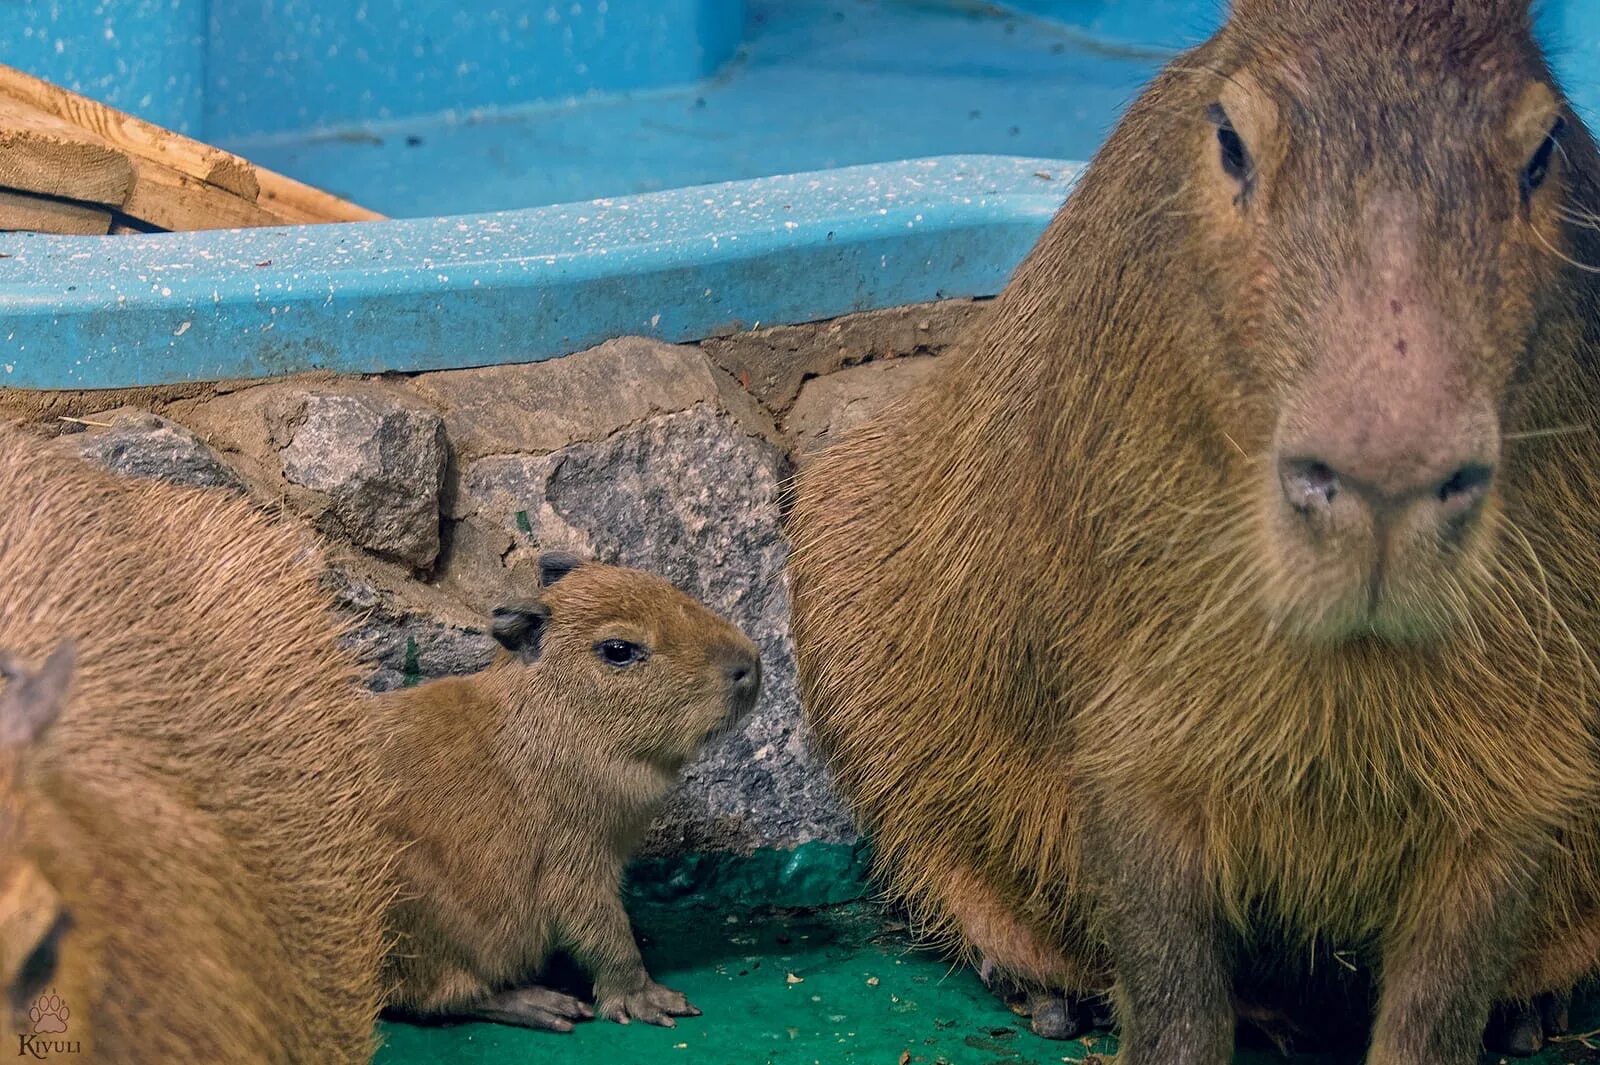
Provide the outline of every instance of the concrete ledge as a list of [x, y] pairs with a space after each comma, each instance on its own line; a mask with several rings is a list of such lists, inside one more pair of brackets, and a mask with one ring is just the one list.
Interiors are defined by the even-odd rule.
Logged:
[[761, 325], [792, 324], [903, 304], [998, 293], [1064, 199], [1081, 168], [1061, 161], [964, 155], [864, 166], [519, 211], [353, 225], [94, 238], [10, 234], [0, 238], [0, 388], [99, 389], [266, 377], [315, 370], [355, 373], [446, 369], [543, 359], [582, 350], [621, 334], [684, 342]]

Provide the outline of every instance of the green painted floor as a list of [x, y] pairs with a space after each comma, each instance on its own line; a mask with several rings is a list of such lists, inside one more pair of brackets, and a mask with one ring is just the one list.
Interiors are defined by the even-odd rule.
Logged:
[[[688, 1065], [999, 1065], [1042, 1065], [1088, 1061], [1114, 1053], [1115, 1040], [1104, 1036], [1057, 1044], [1032, 1036], [1025, 1023], [994, 999], [969, 969], [953, 970], [936, 956], [912, 948], [904, 927], [872, 905], [857, 903], [816, 912], [775, 911], [734, 916], [681, 905], [640, 904], [634, 907], [636, 926], [645, 942], [645, 959], [658, 981], [686, 993], [705, 1015], [681, 1021], [675, 1030], [589, 1021], [567, 1036], [475, 1024], [429, 1028], [387, 1023], [377, 1065], [418, 1065], [440, 1063], [515, 1065], [640, 1065], [680, 1061]], [[1575, 1038], [1534, 1059], [1540, 1065], [1600, 1065], [1600, 1054]], [[1295, 1056], [1293, 1065], [1346, 1065], [1337, 1057]], [[1240, 1065], [1261, 1065], [1286, 1059], [1248, 1052], [1237, 1059]]]

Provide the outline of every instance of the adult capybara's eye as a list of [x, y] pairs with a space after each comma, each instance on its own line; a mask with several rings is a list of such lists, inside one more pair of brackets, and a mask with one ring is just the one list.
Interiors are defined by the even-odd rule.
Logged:
[[1214, 104], [1209, 110], [1209, 118], [1216, 127], [1223, 168], [1228, 175], [1241, 182], [1247, 182], [1250, 178], [1253, 167], [1249, 151], [1222, 104]]
[[596, 653], [606, 664], [615, 668], [625, 668], [643, 661], [648, 657], [649, 651], [639, 644], [628, 641], [612, 639], [599, 642], [595, 648]]
[[1543, 185], [1548, 177], [1556, 148], [1566, 126], [1565, 118], [1557, 117], [1548, 133], [1525, 168], [1521, 180], [1523, 193], [1525, 198], [1530, 196]]

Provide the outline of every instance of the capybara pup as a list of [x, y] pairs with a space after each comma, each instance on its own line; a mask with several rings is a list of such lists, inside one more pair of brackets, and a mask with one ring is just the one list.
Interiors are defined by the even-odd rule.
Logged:
[[390, 830], [408, 845], [398, 865], [404, 882], [391, 916], [397, 943], [390, 959], [391, 1004], [399, 1014], [477, 1019], [563, 1031], [594, 1012], [585, 1003], [534, 982], [553, 951], [565, 951], [594, 978], [595, 1010], [605, 1018], [673, 1026], [675, 1017], [698, 1014], [683, 995], [654, 983], [642, 964], [620, 893], [624, 865], [679, 772], [710, 735], [730, 727], [753, 708], [760, 686], [760, 652], [743, 633], [659, 577], [552, 552], [540, 557], [541, 589], [534, 598], [495, 610], [492, 631], [505, 650], [489, 670], [471, 677], [443, 679], [381, 697], [382, 714], [393, 733], [384, 764], [394, 786]]
[[1559, 989], [1594, 966], [1595, 676], [1591, 655], [1600, 642], [1600, 462], [1595, 149], [1534, 42], [1528, 0], [1237, 0], [1216, 37], [1172, 63], [1128, 112], [1011, 284], [931, 382], [802, 470], [792, 513], [794, 615], [805, 701], [842, 787], [876, 838], [889, 878], [930, 928], [1032, 988], [1116, 989], [1124, 1065], [1218, 1065], [1233, 1046], [1235, 974], [1247, 957], [1309, 958], [1315, 942], [1377, 973], [1378, 999], [1368, 1060], [1382, 1065], [1475, 1063], [1492, 1001]]
[[381, 794], [378, 735], [320, 579], [323, 568], [310, 535], [223, 493], [117, 480], [18, 428], [0, 424], [0, 647], [5, 653], [0, 709], [0, 971], [6, 982], [1, 1039], [35, 1057], [125, 1063], [365, 1063], [373, 1052], [390, 856], [371, 808]]

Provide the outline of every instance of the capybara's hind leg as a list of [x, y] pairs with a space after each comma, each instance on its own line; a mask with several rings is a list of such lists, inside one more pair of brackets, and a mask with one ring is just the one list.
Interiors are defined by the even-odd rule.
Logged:
[[1036, 1035], [1064, 1041], [1110, 1023], [1110, 1009], [1100, 989], [1109, 988], [1109, 979], [1076, 962], [1063, 948], [1052, 946], [1007, 904], [1001, 892], [968, 865], [953, 862], [939, 878], [936, 904], [955, 922], [966, 945], [979, 959], [980, 977], [1003, 1001], [1020, 1006]]

